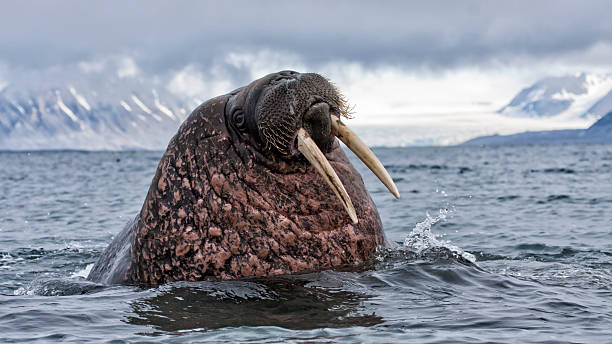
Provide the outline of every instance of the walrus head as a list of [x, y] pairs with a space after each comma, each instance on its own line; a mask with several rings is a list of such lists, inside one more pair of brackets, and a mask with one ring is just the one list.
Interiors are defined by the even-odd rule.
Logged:
[[209, 277], [225, 279], [308, 272], [361, 263], [368, 259], [379, 245], [384, 245], [384, 236], [379, 216], [360, 176], [347, 159], [336, 138], [341, 139], [381, 180], [395, 196], [399, 197], [396, 187], [378, 159], [340, 120], [348, 111], [345, 100], [333, 84], [318, 74], [284, 71], [268, 75], [226, 95], [211, 99], [200, 106], [188, 117], [171, 141], [159, 165], [140, 214], [131, 247], [132, 264], [128, 272], [132, 281], [155, 284], [176, 280], [201, 280]]

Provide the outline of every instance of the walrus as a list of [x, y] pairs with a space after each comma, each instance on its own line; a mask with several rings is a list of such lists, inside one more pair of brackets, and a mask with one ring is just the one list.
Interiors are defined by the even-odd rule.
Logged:
[[397, 187], [381, 163], [367, 147], [342, 121], [350, 109], [344, 97], [330, 81], [318, 74], [283, 71], [268, 75], [230, 93], [210, 99], [199, 106], [185, 119], [163, 154], [140, 212], [114, 239], [94, 265], [88, 277], [91, 281], [109, 284], [157, 285], [174, 281], [226, 280], [250, 277], [305, 273], [361, 264], [370, 259], [378, 247], [386, 244], [379, 214], [359, 174], [348, 160], [338, 141], [343, 141], [379, 178], [395, 196], [399, 198]]

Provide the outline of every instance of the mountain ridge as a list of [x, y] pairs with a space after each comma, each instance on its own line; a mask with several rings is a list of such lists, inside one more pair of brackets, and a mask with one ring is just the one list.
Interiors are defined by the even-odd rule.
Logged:
[[612, 143], [612, 110], [586, 129], [572, 129], [544, 131], [529, 131], [521, 133], [509, 135], [494, 135], [477, 137], [460, 144], [462, 145], [518, 145], [541, 144], [572, 144], [576, 143], [581, 144]]
[[100, 79], [89, 77], [78, 78], [53, 82], [44, 82], [32, 88], [27, 83], [6, 85], [0, 92], [0, 149], [7, 150], [73, 149], [98, 150], [147, 149], [163, 149], [178, 127], [195, 106], [197, 102], [184, 99], [167, 90], [164, 85], [148, 78], [124, 78], [110, 76]]
[[[35, 73], [23, 74], [9, 82], [0, 82], [0, 150], [39, 150], [56, 149], [97, 150], [164, 149], [183, 120], [202, 100], [181, 95], [194, 87], [188, 82], [183, 82], [185, 87], [177, 89], [172, 87], [169, 77], [146, 76], [128, 68], [113, 70], [114, 66], [110, 63], [107, 67], [64, 69], [54, 70], [41, 75]], [[571, 76], [545, 78], [522, 90], [504, 107], [497, 111], [503, 115], [514, 117], [542, 117], [552, 121], [582, 118], [582, 122], [597, 120], [612, 109], [612, 74], [590, 74], [582, 73]], [[571, 131], [559, 131], [554, 137], [572, 136]], [[541, 132], [539, 138], [548, 135]], [[534, 112], [525, 114], [527, 110]]]

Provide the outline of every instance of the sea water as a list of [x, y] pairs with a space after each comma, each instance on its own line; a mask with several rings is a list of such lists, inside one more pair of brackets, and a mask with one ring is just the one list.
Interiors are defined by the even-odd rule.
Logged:
[[105, 286], [85, 281], [88, 271], [109, 242], [140, 209], [162, 152], [0, 152], [0, 342], [202, 342], [302, 342], [537, 343], [612, 343], [612, 146], [581, 145], [571, 146], [384, 148], [374, 149], [395, 180], [402, 197], [397, 201], [352, 154], [348, 153], [376, 203], [390, 244], [366, 265], [358, 268], [282, 277], [219, 282], [177, 282], [146, 290], [132, 286]]

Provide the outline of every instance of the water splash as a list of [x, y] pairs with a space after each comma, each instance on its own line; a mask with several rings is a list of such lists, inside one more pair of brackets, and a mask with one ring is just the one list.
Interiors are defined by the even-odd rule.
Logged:
[[473, 263], [476, 261], [476, 257], [470, 253], [466, 252], [457, 246], [452, 244], [448, 241], [438, 239], [437, 235], [433, 234], [431, 230], [432, 226], [441, 221], [445, 221], [450, 210], [446, 209], [440, 209], [437, 216], [433, 217], [426, 211], [426, 219], [418, 223], [417, 223], [411, 233], [410, 232], [404, 241], [404, 248], [409, 250], [420, 256], [426, 254], [427, 251], [438, 248], [446, 248], [459, 258], [463, 258]]
[[70, 278], [76, 278], [80, 277], [83, 278], [87, 278], [87, 277], [91, 271], [92, 267], [93, 269], [94, 264], [92, 263], [93, 264], [88, 264], [86, 267], [71, 274]]

